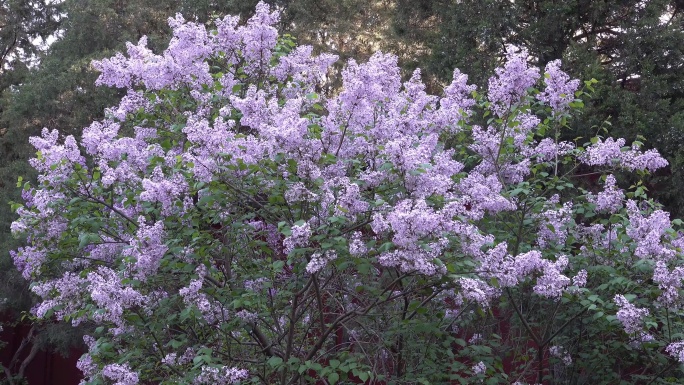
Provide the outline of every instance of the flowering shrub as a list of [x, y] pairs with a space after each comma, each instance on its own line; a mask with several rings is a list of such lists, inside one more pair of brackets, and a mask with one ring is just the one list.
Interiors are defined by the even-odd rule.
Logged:
[[[527, 51], [511, 49], [484, 92], [478, 93], [457, 69], [442, 96], [427, 95], [418, 70], [402, 84], [396, 57], [378, 53], [363, 65], [350, 60], [342, 73], [343, 87], [333, 96], [320, 96], [335, 58], [279, 37], [274, 26], [279, 16], [262, 3], [245, 26], [230, 16], [215, 21], [215, 31], [177, 17], [169, 21], [175, 36], [160, 56], [147, 49], [145, 38], [122, 54], [92, 64], [101, 72], [98, 84], [128, 89], [120, 104], [106, 111], [106, 118], [85, 128], [80, 140], [46, 130], [31, 142], [39, 151], [31, 163], [40, 173], [37, 186], [24, 185], [24, 201], [12, 230], [27, 237], [28, 245], [13, 253], [14, 261], [41, 300], [33, 315], [94, 326], [79, 364], [87, 384], [353, 383], [510, 383], [535, 382], [614, 383], [681, 375], [676, 363], [683, 359], [682, 324], [678, 320], [682, 277], [680, 224], [647, 198], [641, 183], [623, 190], [612, 172], [646, 173], [668, 164], [656, 152], [610, 138], [593, 138], [586, 145], [560, 141], [558, 132], [581, 104], [579, 84], [560, 70], [560, 62], [549, 63], [544, 74], [527, 64]], [[601, 175], [604, 186], [586, 185], [581, 173]]]

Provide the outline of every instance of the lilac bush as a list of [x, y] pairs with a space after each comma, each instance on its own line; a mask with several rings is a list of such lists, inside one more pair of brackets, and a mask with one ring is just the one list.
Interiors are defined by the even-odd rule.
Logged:
[[[33, 316], [92, 326], [79, 367], [85, 375], [84, 384], [194, 384], [347, 382], [422, 383], [513, 383], [532, 382], [595, 383], [664, 378], [679, 373], [684, 327], [678, 320], [682, 277], [682, 235], [675, 229], [681, 225], [647, 198], [644, 185], [620, 186], [614, 172], [633, 172], [638, 177], [668, 164], [655, 150], [642, 151], [638, 143], [626, 148], [624, 139], [593, 138], [586, 144], [561, 141], [558, 133], [581, 105], [579, 83], [560, 70], [560, 62], [549, 63], [544, 73], [528, 64], [528, 51], [510, 47], [504, 64], [490, 80], [488, 89], [478, 92], [457, 69], [441, 96], [427, 94], [419, 69], [404, 83], [395, 56], [376, 52], [367, 63], [346, 63], [341, 90], [323, 96], [336, 56], [313, 52], [276, 33], [278, 14], [262, 3], [244, 26], [233, 15], [215, 21], [214, 31], [178, 16], [168, 21], [175, 35], [161, 55], [148, 50], [145, 37], [122, 54], [92, 64], [101, 73], [97, 84], [126, 89], [126, 96], [100, 120], [85, 128], [79, 140], [48, 130], [30, 141], [38, 151], [31, 163], [40, 173], [37, 185], [24, 184], [25, 204], [18, 207], [13, 233], [26, 236], [28, 244], [12, 253], [15, 263], [40, 299]], [[615, 357], [634, 363], [644, 353], [652, 360], [637, 373], [613, 370]], [[581, 173], [603, 175], [601, 185], [585, 184]], [[564, 364], [561, 374], [547, 360]], [[599, 351], [602, 341], [613, 350]]]

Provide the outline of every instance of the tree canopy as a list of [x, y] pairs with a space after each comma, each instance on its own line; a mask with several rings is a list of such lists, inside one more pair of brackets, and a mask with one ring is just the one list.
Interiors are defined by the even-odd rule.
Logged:
[[[418, 69], [404, 82], [396, 56], [376, 52], [365, 62], [348, 61], [343, 68], [340, 90], [329, 97], [316, 91], [330, 83], [336, 55], [312, 53], [314, 49], [277, 36], [279, 14], [260, 2], [254, 15], [243, 24], [235, 15], [214, 20], [214, 30], [178, 15], [168, 21], [174, 34], [167, 48], [155, 54], [144, 37], [112, 57], [92, 62], [100, 73], [96, 84], [122, 89], [124, 97], [84, 129], [80, 138], [46, 128], [30, 141], [38, 153], [29, 163], [38, 173], [37, 183], [25, 183], [12, 232], [27, 236], [27, 245], [12, 252], [14, 263], [40, 300], [32, 316], [92, 326], [84, 339], [89, 351], [78, 362], [88, 384], [188, 383], [193, 384], [349, 382], [422, 383], [667, 383], [681, 376], [684, 348], [681, 309], [683, 226], [647, 195], [642, 182], [626, 188], [614, 175], [621, 171], [638, 180], [669, 164], [657, 151], [618, 139], [595, 136], [580, 144], [560, 138], [596, 82], [574, 80], [561, 69], [561, 60], [549, 61], [543, 70], [528, 64], [529, 52], [512, 46], [484, 88], [478, 89], [457, 69], [441, 95], [429, 94]], [[600, 186], [583, 189], [577, 169], [600, 175]]]

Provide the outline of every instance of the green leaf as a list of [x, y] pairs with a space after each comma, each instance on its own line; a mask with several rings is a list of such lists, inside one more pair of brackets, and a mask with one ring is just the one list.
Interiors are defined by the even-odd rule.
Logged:
[[273, 367], [274, 368], [279, 366], [282, 364], [283, 360], [281, 357], [275, 356], [270, 357], [267, 362], [269, 366]]
[[328, 375], [328, 382], [332, 385], [336, 384], [339, 380], [339, 374], [338, 374], [334, 372]]

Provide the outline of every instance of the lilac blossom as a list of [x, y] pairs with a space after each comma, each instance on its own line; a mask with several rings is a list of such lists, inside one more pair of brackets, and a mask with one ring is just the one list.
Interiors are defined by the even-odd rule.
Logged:
[[544, 138], [537, 143], [536, 147], [531, 150], [531, 155], [540, 161], [545, 162], [554, 161], [561, 157], [571, 153], [575, 149], [575, 145], [572, 143], [562, 141], [558, 142], [551, 138]]
[[300, 225], [293, 225], [291, 228], [291, 235], [287, 237], [283, 240], [284, 251], [288, 254], [294, 250], [295, 248], [307, 246], [312, 233], [310, 225], [307, 223]]
[[631, 334], [636, 332], [642, 329], [643, 318], [650, 314], [648, 309], [635, 307], [627, 300], [625, 296], [619, 294], [614, 297], [614, 301], [620, 309], [616, 314], [619, 321], [622, 323], [626, 333]]
[[96, 323], [111, 322], [117, 325], [117, 330], [122, 330], [125, 326], [125, 322], [123, 317], [125, 309], [141, 306], [148, 300], [145, 297], [131, 287], [127, 287], [121, 283], [121, 279], [116, 272], [106, 267], [101, 267], [96, 271], [88, 274], [88, 290], [93, 301], [101, 310], [92, 318]]
[[102, 370], [102, 377], [110, 379], [114, 381], [114, 385], [135, 385], [139, 383], [139, 375], [131, 370], [128, 364], [110, 364], [105, 366]]
[[158, 222], [151, 226], [145, 224], [145, 218], [141, 216], [138, 220], [139, 226], [135, 237], [130, 240], [130, 247], [123, 250], [122, 255], [131, 258], [131, 262], [137, 272], [137, 277], [142, 280], [155, 273], [159, 266], [161, 260], [169, 248], [163, 243], [165, 235], [163, 228], [164, 224], [162, 222]]
[[462, 278], [458, 281], [461, 287], [463, 295], [465, 299], [476, 302], [481, 308], [489, 308], [491, 301], [500, 295], [500, 291], [490, 286], [481, 280], [469, 278]]
[[677, 342], [671, 343], [665, 348], [666, 352], [676, 359], [681, 363], [684, 363], [684, 341], [679, 341]]
[[475, 375], [483, 374], [486, 372], [486, 368], [485, 364], [481, 361], [471, 367], [471, 369]]
[[491, 77], [489, 80], [488, 96], [493, 105], [493, 110], [501, 117], [526, 94], [527, 90], [535, 84], [539, 77], [539, 71], [537, 68], [529, 67], [527, 62], [529, 54], [526, 49], [517, 49], [509, 44], [506, 50], [506, 62], [502, 68], [496, 69], [496, 76]]
[[322, 253], [314, 253], [311, 257], [309, 262], [306, 266], [306, 271], [311, 274], [317, 273], [327, 266], [328, 263], [336, 259], [337, 259], [337, 254], [334, 250], [329, 250]]
[[666, 260], [670, 260], [676, 255], [676, 251], [667, 244], [666, 240], [668, 237], [667, 230], [672, 225], [668, 213], [661, 210], [656, 210], [647, 215], [643, 214], [634, 200], [628, 200], [626, 205], [629, 218], [629, 225], [626, 232], [636, 243], [635, 255], [642, 258], [649, 257]]
[[548, 63], [545, 68], [545, 75], [544, 77], [545, 87], [543, 91], [537, 95], [538, 99], [548, 104], [552, 107], [554, 116], [567, 110], [568, 106], [574, 99], [574, 93], [578, 89], [580, 82], [577, 78], [570, 81], [570, 77], [564, 72], [560, 70], [561, 64], [561, 60], [555, 60]]
[[29, 141], [38, 151], [38, 158], [34, 158], [29, 160], [30, 165], [40, 172], [39, 181], [57, 185], [70, 177], [76, 165], [85, 168], [85, 159], [81, 154], [74, 136], [67, 136], [64, 141], [64, 144], [58, 144], [58, 140], [59, 134], [57, 130], [49, 131], [46, 127], [41, 132], [41, 137], [31, 137]]
[[679, 291], [682, 285], [682, 280], [684, 280], [684, 267], [680, 266], [670, 270], [664, 261], [660, 260], [656, 262], [653, 274], [653, 281], [658, 284], [661, 291], [658, 301], [665, 306], [673, 306], [677, 304], [679, 299]]
[[624, 194], [621, 189], [616, 187], [616, 181], [614, 175], [608, 175], [605, 182], [604, 191], [600, 192], [595, 196], [592, 194], [587, 195], [588, 201], [596, 205], [596, 210], [601, 211], [606, 211], [610, 213], [614, 213], [623, 207]]
[[240, 369], [224, 366], [214, 367], [206, 366], [207, 365], [201, 367], [201, 373], [194, 379], [193, 384], [198, 385], [228, 385], [237, 383], [248, 378], [248, 371], [244, 369]]
[[627, 169], [631, 171], [642, 170], [654, 171], [668, 165], [668, 161], [661, 157], [657, 151], [653, 149], [642, 152], [636, 144], [629, 148], [623, 148], [625, 145], [625, 140], [620, 138], [616, 140], [608, 137], [605, 141], [599, 138], [596, 142], [590, 145], [580, 157], [581, 161], [588, 165], [595, 166], [608, 166]]

